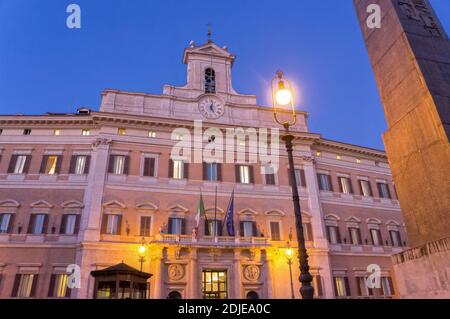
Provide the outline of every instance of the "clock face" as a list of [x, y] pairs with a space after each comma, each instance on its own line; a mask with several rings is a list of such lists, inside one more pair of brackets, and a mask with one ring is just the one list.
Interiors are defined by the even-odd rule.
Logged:
[[216, 119], [222, 116], [224, 113], [225, 108], [223, 103], [219, 98], [211, 96], [206, 96], [199, 101], [199, 109], [201, 113], [205, 118], [210, 119]]

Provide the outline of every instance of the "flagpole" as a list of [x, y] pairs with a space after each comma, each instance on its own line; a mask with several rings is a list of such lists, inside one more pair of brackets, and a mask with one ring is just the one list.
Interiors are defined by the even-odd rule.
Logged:
[[214, 221], [214, 237], [217, 237], [218, 234], [217, 233], [218, 228], [217, 221], [217, 187], [216, 185], [215, 192], [215, 204]]

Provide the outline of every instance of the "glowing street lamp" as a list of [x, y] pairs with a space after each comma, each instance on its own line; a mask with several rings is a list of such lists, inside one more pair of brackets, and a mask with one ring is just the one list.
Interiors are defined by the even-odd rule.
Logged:
[[145, 262], [145, 258], [147, 251], [146, 243], [144, 238], [142, 238], [141, 243], [138, 248], [138, 253], [140, 265], [140, 269], [141, 273], [143, 269], [143, 263]]
[[[295, 169], [293, 157], [293, 141], [295, 137], [290, 133], [289, 128], [297, 123], [296, 113], [295, 111], [293, 90], [290, 81], [285, 78], [282, 71], [278, 71], [272, 81], [272, 101], [275, 121], [285, 128], [285, 135], [281, 138], [285, 143], [289, 164], [289, 176], [292, 187], [296, 232], [298, 244], [298, 256], [300, 267], [300, 275], [299, 280], [302, 284], [300, 290], [303, 299], [313, 299], [314, 293], [314, 289], [312, 285], [312, 277], [309, 272], [308, 257], [302, 224], [300, 201], [295, 175]], [[292, 119], [288, 120], [280, 120], [280, 114], [285, 116], [292, 111]], [[292, 265], [292, 257], [289, 265]], [[293, 250], [291, 255], [293, 257]]]

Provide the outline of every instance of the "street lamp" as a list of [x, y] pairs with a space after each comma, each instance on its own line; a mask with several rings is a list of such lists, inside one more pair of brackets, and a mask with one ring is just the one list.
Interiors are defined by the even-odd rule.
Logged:
[[287, 248], [285, 251], [285, 252], [289, 267], [290, 278], [291, 292], [291, 298], [294, 299], [295, 299], [294, 287], [293, 283], [292, 266], [292, 261], [294, 253], [294, 252], [291, 246], [292, 234], [292, 227], [289, 236], [289, 240], [287, 244]]
[[147, 250], [147, 249], [144, 237], [143, 239], [142, 237], [141, 243], [138, 248], [138, 253], [140, 265], [140, 270], [142, 273], [143, 269], [143, 263], [145, 262], [145, 258]]
[[[302, 220], [299, 195], [295, 175], [295, 170], [293, 156], [293, 143], [294, 137], [289, 130], [290, 127], [296, 125], [297, 121], [294, 103], [294, 97], [291, 83], [285, 78], [282, 71], [278, 71], [272, 81], [272, 101], [275, 121], [279, 124], [283, 126], [285, 130], [285, 134], [282, 139], [285, 143], [289, 164], [289, 177], [291, 181], [293, 198], [296, 232], [298, 244], [298, 256], [300, 267], [300, 275], [299, 280], [301, 284], [300, 292], [303, 299], [313, 299], [314, 293], [314, 289], [311, 284], [312, 280], [312, 276], [309, 272], [308, 257], [302, 224]], [[292, 119], [287, 121], [280, 120], [280, 115], [289, 115], [292, 111]]]

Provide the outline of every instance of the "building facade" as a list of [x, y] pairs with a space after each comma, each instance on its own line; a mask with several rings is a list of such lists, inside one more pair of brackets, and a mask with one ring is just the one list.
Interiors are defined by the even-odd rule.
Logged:
[[[290, 241], [294, 220], [287, 156], [278, 134], [271, 109], [257, 104], [255, 96], [239, 94], [232, 88], [231, 71], [235, 57], [227, 50], [209, 41], [197, 47], [193, 42], [184, 52], [183, 61], [187, 66], [187, 84], [182, 87], [165, 85], [162, 95], [109, 90], [103, 91], [100, 112], [82, 109], [73, 114], [47, 114], [36, 116], [0, 116], [0, 298], [105, 298], [115, 293], [110, 286], [96, 287], [91, 272], [124, 263], [152, 274], [148, 282], [148, 298], [291, 298], [288, 246], [296, 247], [295, 228]], [[395, 284], [390, 256], [403, 250], [408, 242], [385, 152], [325, 139], [319, 134], [309, 132], [306, 113], [297, 111], [298, 123], [293, 129], [296, 182], [299, 187], [310, 264], [317, 298], [395, 298]], [[264, 143], [279, 160], [278, 170], [267, 171], [252, 147]], [[369, 264], [380, 266], [381, 289], [367, 289], [365, 281]], [[223, 222], [233, 189], [235, 236], [229, 236]], [[67, 290], [67, 268], [79, 266], [81, 287]], [[206, 217], [201, 219], [198, 235], [194, 234], [200, 192], [204, 200]], [[292, 259], [293, 294], [299, 298], [298, 263], [295, 254]], [[181, 160], [173, 155], [176, 146], [191, 145], [192, 156]], [[212, 144], [216, 155], [223, 151], [222, 159], [209, 163], [202, 161], [202, 156]], [[234, 129], [233, 150], [220, 145], [221, 138]], [[140, 261], [137, 249], [145, 241], [145, 255]], [[239, 149], [244, 149], [245, 161], [236, 160]], [[118, 294], [122, 297], [129, 297], [125, 286]], [[271, 142], [264, 141], [267, 134]]]

